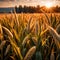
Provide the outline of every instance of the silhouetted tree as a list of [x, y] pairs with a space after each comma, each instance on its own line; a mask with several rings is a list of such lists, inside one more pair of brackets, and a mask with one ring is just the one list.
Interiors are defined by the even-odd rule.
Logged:
[[23, 6], [19, 5], [18, 12], [21, 13], [22, 11], [22, 7]]
[[39, 5], [36, 6], [38, 7], [32, 6], [26, 6], [25, 4], [23, 8], [22, 5], [19, 5], [19, 7], [15, 6], [15, 9], [17, 13], [22, 13], [20, 12], [29, 13], [41, 13], [41, 9], [48, 13], [52, 12], [52, 13], [56, 12], [60, 12], [60, 7], [57, 5], [56, 7], [46, 8], [46, 6], [39, 7], [41, 6]]

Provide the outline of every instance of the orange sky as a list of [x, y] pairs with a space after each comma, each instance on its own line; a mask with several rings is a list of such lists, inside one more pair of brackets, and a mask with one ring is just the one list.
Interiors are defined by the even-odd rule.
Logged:
[[22, 5], [29, 5], [27, 6], [31, 5], [36, 6], [37, 5], [41, 5], [39, 6], [45, 5], [48, 1], [53, 4], [53, 6], [59, 5], [60, 7], [60, 1], [58, 0], [0, 0], [0, 7], [12, 7], [13, 5], [13, 7], [17, 5], [17, 6]]

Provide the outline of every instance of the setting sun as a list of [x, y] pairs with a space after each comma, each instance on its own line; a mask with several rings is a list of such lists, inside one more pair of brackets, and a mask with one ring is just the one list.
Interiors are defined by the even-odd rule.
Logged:
[[48, 9], [49, 8], [53, 6], [53, 3], [49, 2], [46, 2], [45, 5]]

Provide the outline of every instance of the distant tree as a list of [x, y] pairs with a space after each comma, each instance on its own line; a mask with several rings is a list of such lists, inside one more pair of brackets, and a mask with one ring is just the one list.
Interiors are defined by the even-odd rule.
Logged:
[[43, 12], [49, 12], [47, 13], [54, 12], [52, 13], [56, 12], [60, 12], [60, 7], [57, 5], [56, 7], [46, 8], [46, 6], [39, 7], [41, 6], [39, 5], [36, 6], [38, 7], [32, 6], [26, 6], [25, 4], [23, 8], [22, 5], [19, 5], [19, 7], [15, 6], [15, 9], [17, 13], [22, 13], [20, 12], [29, 13], [41, 13], [41, 9], [45, 11]]
[[21, 13], [22, 11], [22, 5], [19, 5], [18, 12]]
[[28, 11], [28, 7], [26, 6], [24, 6], [23, 12], [27, 13]]
[[18, 9], [17, 6], [15, 6], [15, 10], [17, 13]]
[[40, 5], [37, 5], [36, 11], [39, 13], [41, 12], [40, 9]]

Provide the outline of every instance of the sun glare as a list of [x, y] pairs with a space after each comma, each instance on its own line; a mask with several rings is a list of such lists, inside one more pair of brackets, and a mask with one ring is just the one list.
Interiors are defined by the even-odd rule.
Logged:
[[49, 8], [53, 6], [54, 5], [50, 2], [46, 2], [45, 5], [48, 9]]

